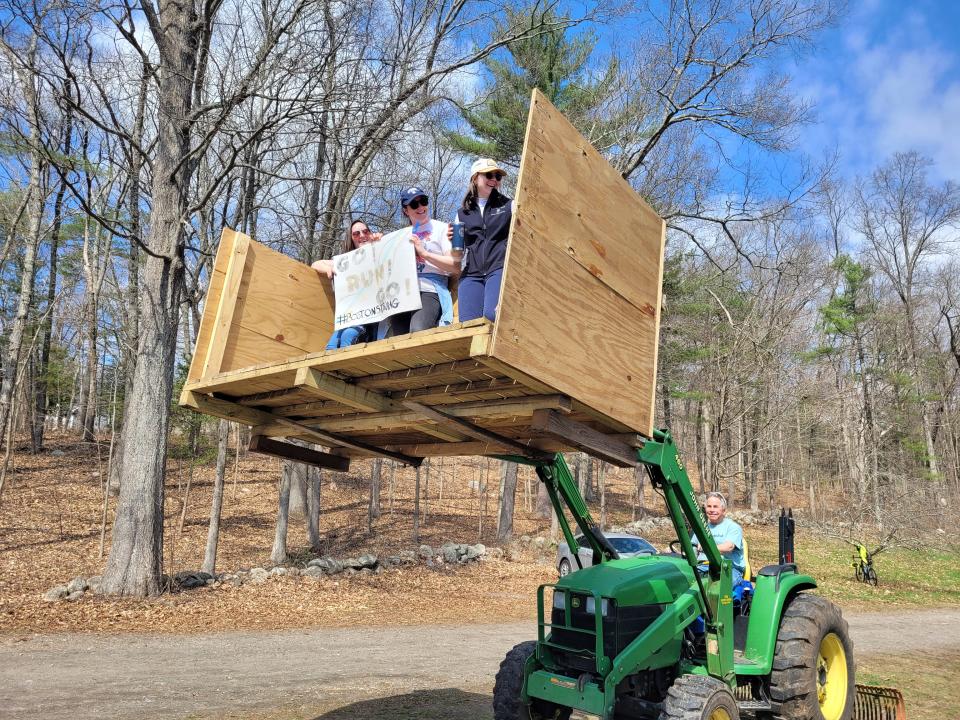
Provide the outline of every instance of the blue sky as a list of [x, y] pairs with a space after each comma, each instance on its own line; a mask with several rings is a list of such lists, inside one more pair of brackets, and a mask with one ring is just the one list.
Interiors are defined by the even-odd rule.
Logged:
[[789, 64], [795, 91], [815, 104], [817, 123], [801, 130], [798, 149], [814, 157], [835, 148], [840, 152], [840, 172], [848, 178], [866, 173], [895, 152], [914, 149], [932, 158], [931, 181], [960, 180], [960, 3], [937, 0], [898, 2], [891, 0], [872, 0], [851, 3], [850, 11], [839, 26], [823, 35], [815, 52]]

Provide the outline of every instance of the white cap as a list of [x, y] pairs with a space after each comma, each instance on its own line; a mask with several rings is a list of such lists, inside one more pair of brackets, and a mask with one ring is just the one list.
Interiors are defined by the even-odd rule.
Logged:
[[471, 165], [471, 176], [480, 173], [496, 171], [506, 174], [504, 170], [491, 158], [479, 158]]

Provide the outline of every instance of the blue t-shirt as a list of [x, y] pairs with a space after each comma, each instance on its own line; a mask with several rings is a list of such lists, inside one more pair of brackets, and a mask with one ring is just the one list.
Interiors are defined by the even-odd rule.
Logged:
[[[743, 573], [745, 568], [743, 549], [743, 530], [735, 521], [725, 517], [721, 522], [715, 525], [710, 524], [709, 529], [716, 544], [731, 541], [735, 546], [732, 551], [724, 552], [721, 554], [730, 560], [736, 569]], [[696, 545], [698, 541], [695, 534], [692, 537], [692, 542]]]

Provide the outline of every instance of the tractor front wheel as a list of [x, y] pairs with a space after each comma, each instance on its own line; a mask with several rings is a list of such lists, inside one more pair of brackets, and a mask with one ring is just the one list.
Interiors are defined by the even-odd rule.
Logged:
[[855, 675], [852, 646], [846, 622], [836, 605], [821, 597], [804, 593], [795, 597], [784, 611], [777, 638], [773, 667], [770, 677], [770, 696], [778, 717], [784, 720], [848, 720], [852, 717], [855, 691]]
[[518, 644], [507, 653], [496, 676], [493, 695], [494, 720], [567, 720], [571, 713], [571, 709], [552, 706], [548, 708], [536, 703], [531, 707], [526, 706], [521, 700], [524, 678], [524, 668], [528, 659], [536, 650], [536, 641], [527, 641]]
[[664, 701], [659, 720], [739, 720], [739, 713], [737, 703], [728, 686], [720, 680], [709, 676], [693, 675], [682, 675], [673, 683]]

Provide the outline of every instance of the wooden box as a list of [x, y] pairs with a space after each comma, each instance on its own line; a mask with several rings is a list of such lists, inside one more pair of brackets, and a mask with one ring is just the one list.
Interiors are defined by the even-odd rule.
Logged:
[[[180, 404], [207, 414], [253, 425], [256, 449], [344, 470], [352, 455], [381, 455], [416, 464], [424, 457], [440, 455], [523, 454], [536, 458], [557, 450], [579, 448], [622, 466], [635, 463], [633, 448], [652, 434], [665, 223], [541, 94], [533, 93], [496, 323], [478, 320], [333, 351], [323, 350], [332, 330], [333, 298], [329, 286], [312, 269], [233, 231], [225, 229], [214, 266], [194, 355]], [[305, 451], [281, 439], [298, 438], [328, 447], [327, 453]]]

